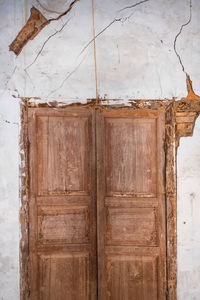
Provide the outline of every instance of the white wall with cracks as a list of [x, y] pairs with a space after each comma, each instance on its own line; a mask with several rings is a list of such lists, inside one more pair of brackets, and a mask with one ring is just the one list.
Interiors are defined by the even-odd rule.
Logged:
[[[18, 213], [20, 205], [19, 194], [19, 148], [20, 116], [19, 105], [21, 100], [12, 96], [21, 97], [38, 97], [42, 99], [37, 102], [55, 100], [69, 103], [78, 101], [84, 103], [88, 99], [96, 97], [94, 69], [92, 13], [92, 0], [79, 0], [68, 14], [46, 26], [36, 37], [27, 44], [18, 56], [9, 51], [9, 46], [28, 19], [32, 5], [39, 9], [47, 19], [56, 17], [68, 8], [72, 0], [0, 0], [0, 105], [0, 248], [0, 300], [19, 300], [19, 251], [20, 229]], [[130, 0], [109, 0], [99, 1], [94, 1], [95, 11], [96, 54], [97, 60], [97, 84], [99, 97], [110, 99], [120, 99], [126, 104], [129, 99], [179, 99], [187, 95], [186, 82], [186, 72], [190, 75], [195, 93], [200, 95], [200, 24], [199, 20], [200, 8], [200, 0], [193, 0], [190, 8], [190, 0], [148, 0], [144, 1]], [[182, 138], [178, 152], [178, 300], [200, 300], [200, 217], [200, 156], [199, 152], [200, 142], [200, 119], [196, 123], [194, 134], [191, 138]]]

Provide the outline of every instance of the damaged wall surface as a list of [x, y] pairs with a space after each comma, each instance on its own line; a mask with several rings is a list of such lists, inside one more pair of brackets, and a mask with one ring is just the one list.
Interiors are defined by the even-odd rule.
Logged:
[[[56, 101], [67, 104], [79, 102], [84, 103], [97, 96], [102, 99], [116, 99], [125, 105], [129, 105], [129, 99], [161, 99], [178, 100], [187, 96], [186, 73], [190, 76], [195, 94], [200, 95], [200, 59], [200, 24], [199, 20], [200, 4], [199, 0], [150, 0], [142, 1], [130, 0], [94, 1], [94, 10], [92, 10], [92, 0], [67, 1], [35, 0], [0, 0], [0, 63], [1, 67], [0, 80], [0, 99], [1, 103], [0, 120], [0, 171], [0, 194], [0, 238], [1, 242], [0, 253], [0, 300], [20, 300], [19, 271], [19, 254], [20, 232], [19, 210], [21, 205], [19, 189], [23, 187], [19, 179], [19, 165], [24, 168], [19, 146], [20, 136], [20, 105], [24, 98], [31, 97], [29, 102], [38, 103]], [[200, 197], [200, 158], [199, 154], [200, 140], [200, 120], [197, 119], [193, 137], [181, 138], [178, 150], [177, 162], [178, 190], [178, 200], [177, 204], [178, 214], [178, 300], [200, 300], [200, 233], [199, 229]], [[96, 50], [96, 62], [94, 58], [94, 35]], [[31, 7], [35, 17], [30, 19]], [[29, 28], [23, 26], [29, 23]]]

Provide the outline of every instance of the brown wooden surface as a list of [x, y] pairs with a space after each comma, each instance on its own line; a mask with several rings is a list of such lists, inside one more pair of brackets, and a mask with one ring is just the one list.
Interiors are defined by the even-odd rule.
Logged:
[[[164, 165], [164, 114], [158, 111], [148, 110], [119, 109], [97, 110], [95, 119], [95, 111], [91, 108], [68, 108], [55, 110], [46, 108], [36, 109], [29, 108], [30, 172], [30, 193], [29, 198], [30, 226], [29, 230], [30, 272], [30, 300], [77, 300], [82, 299], [92, 300], [97, 299], [96, 290], [98, 281], [98, 300], [166, 300], [166, 256], [164, 181], [163, 177]], [[96, 273], [96, 250], [98, 250], [98, 279]]]
[[96, 191], [95, 174], [95, 125], [94, 112], [90, 109], [63, 109], [57, 110], [36, 108], [28, 111], [30, 151], [30, 192], [29, 199], [30, 227], [29, 240], [30, 264], [29, 268], [30, 284], [30, 300], [96, 300], [96, 202], [95, 197]]
[[137, 111], [129, 109], [110, 109], [97, 112], [97, 206], [98, 258], [98, 300], [166, 300], [166, 257], [164, 181], [163, 177], [164, 165], [164, 113], [155, 111]]

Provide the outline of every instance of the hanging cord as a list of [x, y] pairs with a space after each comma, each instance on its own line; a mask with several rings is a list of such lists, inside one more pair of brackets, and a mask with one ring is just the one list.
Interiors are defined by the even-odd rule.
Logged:
[[94, 59], [95, 75], [96, 91], [96, 103], [98, 100], [98, 89], [97, 74], [97, 67], [96, 52], [96, 46], [95, 31], [95, 24], [94, 9], [94, 0], [92, 0], [92, 12], [93, 28], [93, 33], [94, 49]]

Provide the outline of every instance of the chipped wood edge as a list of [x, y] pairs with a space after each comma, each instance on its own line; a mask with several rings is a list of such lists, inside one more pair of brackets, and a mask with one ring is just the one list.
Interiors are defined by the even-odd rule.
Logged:
[[166, 132], [165, 143], [165, 149], [166, 163], [165, 170], [166, 180], [165, 184], [166, 192], [166, 220], [167, 236], [166, 238], [167, 246], [167, 300], [177, 300], [177, 201], [176, 172], [176, 159], [175, 136], [175, 124], [174, 101], [166, 110], [166, 119], [165, 128]]
[[27, 110], [27, 106], [23, 104], [20, 105], [21, 117], [21, 122], [20, 145], [20, 193], [21, 205], [19, 214], [20, 218], [21, 231], [20, 250], [20, 300], [27, 300], [29, 296], [28, 266], [29, 264], [29, 242], [28, 238], [29, 234], [29, 213], [28, 204], [29, 182], [29, 177], [28, 166], [29, 168], [28, 159], [28, 147], [29, 149], [28, 137]]

